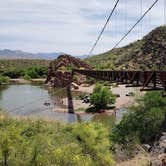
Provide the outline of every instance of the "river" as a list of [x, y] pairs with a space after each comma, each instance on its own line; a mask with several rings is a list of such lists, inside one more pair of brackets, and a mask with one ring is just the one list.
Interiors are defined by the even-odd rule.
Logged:
[[[69, 122], [84, 121], [88, 121], [92, 119], [99, 119], [97, 120], [103, 121], [108, 118], [112, 119], [112, 117], [105, 115], [97, 115], [95, 116], [91, 114], [82, 114], [80, 115], [70, 114], [66, 112], [57, 112], [52, 110], [54, 110], [62, 107], [62, 105], [58, 104], [59, 103], [54, 101], [58, 100], [58, 96], [54, 95], [57, 93], [51, 93], [51, 91], [44, 86], [43, 85], [23, 84], [11, 84], [13, 85], [4, 86], [0, 88], [0, 108], [5, 111], [10, 115], [16, 117], [26, 117], [43, 119], [54, 120], [64, 122]], [[124, 110], [119, 110], [117, 116], [119, 120], [123, 114]], [[48, 105], [47, 106], [43, 103], [47, 103]]]

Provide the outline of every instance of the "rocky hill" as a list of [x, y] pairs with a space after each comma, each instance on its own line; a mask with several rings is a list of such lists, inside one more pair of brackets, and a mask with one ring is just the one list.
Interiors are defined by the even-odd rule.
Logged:
[[127, 69], [133, 70], [137, 70], [141, 69], [144, 70], [155, 69], [160, 69], [165, 70], [166, 68], [166, 26], [162, 26], [157, 28], [152, 31], [141, 40], [139, 40], [128, 45], [124, 47], [114, 49], [114, 50], [106, 52], [106, 53], [90, 57], [85, 60], [97, 68], [102, 69], [112, 69], [117, 68], [121, 69], [124, 67]]
[[[68, 85], [71, 81], [72, 77], [72, 69], [92, 69], [91, 66], [86, 63], [80, 59], [73, 57], [69, 55], [61, 55], [55, 60], [50, 62], [47, 79], [46, 82], [47, 83], [54, 87], [64, 87]], [[73, 81], [78, 84], [82, 81], [83, 81], [83, 77], [84, 76], [76, 75], [75, 76], [72, 81]]]

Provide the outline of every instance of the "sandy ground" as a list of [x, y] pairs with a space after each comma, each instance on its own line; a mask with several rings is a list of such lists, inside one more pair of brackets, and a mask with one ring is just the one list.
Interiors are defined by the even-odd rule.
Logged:
[[[127, 89], [125, 85], [120, 85], [117, 87], [112, 87], [111, 89], [114, 94], [118, 94], [121, 96], [116, 99], [116, 103], [114, 105], [117, 109], [120, 108], [128, 107], [129, 106], [134, 102], [135, 98], [136, 97], [130, 96], [126, 96], [127, 93], [132, 92], [137, 93], [135, 94], [140, 95], [143, 93], [139, 91], [139, 88], [129, 87]], [[90, 104], [82, 103], [82, 100], [79, 100], [73, 99], [73, 103], [74, 107], [75, 110], [82, 109], [86, 109], [90, 106], [88, 105]], [[74, 90], [77, 91], [79, 91], [88, 93], [92, 93], [93, 91], [94, 85], [87, 87], [86, 87], [82, 85], [81, 85], [78, 90]], [[67, 98], [63, 98], [65, 99], [62, 99], [63, 103], [63, 105], [67, 106]], [[68, 110], [62, 109], [57, 110], [60, 111], [66, 111]], [[112, 112], [112, 110], [107, 110], [110, 111]]]

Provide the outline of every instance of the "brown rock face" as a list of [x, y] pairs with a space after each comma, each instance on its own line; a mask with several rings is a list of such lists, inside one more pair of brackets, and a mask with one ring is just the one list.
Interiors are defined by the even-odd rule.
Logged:
[[71, 83], [72, 82], [76, 82], [74, 83], [80, 84], [84, 78], [82, 76], [78, 75], [74, 75], [74, 78], [73, 76], [72, 69], [84, 69], [91, 70], [92, 68], [91, 66], [79, 59], [71, 56], [69, 55], [60, 55], [57, 59], [51, 62], [49, 67], [48, 72], [46, 83], [51, 85], [53, 87], [65, 87]]

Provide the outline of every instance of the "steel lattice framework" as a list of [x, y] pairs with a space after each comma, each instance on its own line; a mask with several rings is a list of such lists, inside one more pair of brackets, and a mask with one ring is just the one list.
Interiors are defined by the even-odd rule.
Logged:
[[106, 71], [88, 70], [78, 70], [74, 69], [73, 72], [74, 74], [75, 72], [81, 74], [98, 79], [99, 80], [103, 80], [113, 82], [111, 83], [126, 84], [127, 86], [127, 87], [131, 86], [141, 87], [141, 91], [150, 90], [164, 90], [166, 93], [166, 71]]

